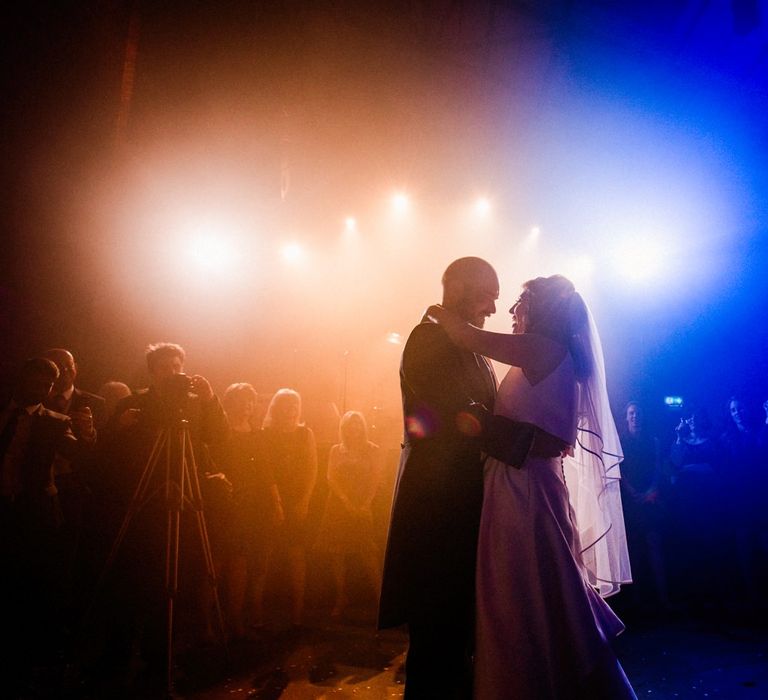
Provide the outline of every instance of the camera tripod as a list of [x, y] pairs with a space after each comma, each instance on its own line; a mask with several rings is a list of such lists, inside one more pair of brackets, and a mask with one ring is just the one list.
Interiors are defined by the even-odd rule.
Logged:
[[[107, 558], [101, 578], [103, 580], [113, 565], [134, 518], [150, 500], [158, 496], [163, 499], [166, 513], [165, 571], [164, 576], [167, 600], [166, 655], [166, 677], [169, 696], [173, 693], [173, 654], [175, 605], [179, 586], [179, 568], [182, 516], [185, 511], [193, 512], [202, 550], [207, 578], [212, 590], [221, 640], [226, 656], [227, 650], [223, 616], [218, 591], [214, 564], [203, 506], [203, 501], [196, 461], [189, 431], [189, 421], [178, 417], [174, 422], [165, 427], [158, 433], [125, 515]], [[163, 479], [159, 482], [153, 478], [157, 471]]]

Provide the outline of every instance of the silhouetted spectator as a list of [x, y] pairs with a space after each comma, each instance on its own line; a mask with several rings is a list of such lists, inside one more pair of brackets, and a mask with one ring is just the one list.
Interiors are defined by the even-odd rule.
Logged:
[[99, 395], [103, 397], [105, 401], [105, 422], [110, 420], [119, 401], [131, 395], [132, 391], [128, 385], [119, 381], [110, 380], [104, 383], [99, 389]]
[[225, 392], [223, 402], [230, 428], [229, 438], [214, 453], [214, 459], [232, 485], [233, 495], [233, 510], [230, 530], [226, 534], [225, 578], [227, 597], [227, 618], [234, 638], [246, 636], [246, 596], [250, 589], [251, 625], [258, 627], [264, 623], [263, 603], [268, 559], [272, 549], [276, 525], [282, 521], [284, 516], [271, 464], [264, 459], [262, 432], [253, 423], [256, 408], [257, 394], [249, 383], [236, 383], [229, 386]]
[[51, 595], [59, 595], [63, 605], [67, 607], [73, 623], [77, 621], [83, 612], [92, 587], [94, 539], [94, 521], [88, 522], [92, 506], [92, 493], [89, 483], [96, 456], [98, 429], [102, 428], [106, 419], [105, 400], [100, 396], [81, 390], [75, 386], [78, 370], [73, 354], [64, 348], [54, 348], [46, 351], [43, 356], [56, 364], [60, 373], [43, 405], [49, 409], [70, 417], [72, 429], [78, 441], [78, 452], [72, 459], [57, 458], [54, 467], [56, 482], [63, 520], [61, 531], [61, 553], [64, 563], [63, 577]]
[[315, 485], [317, 474], [317, 453], [313, 431], [301, 422], [301, 397], [296, 391], [285, 388], [276, 392], [269, 405], [263, 424], [265, 460], [274, 474], [285, 517], [283, 524], [278, 533], [280, 542], [286, 550], [289, 570], [290, 617], [292, 625], [299, 626], [303, 621], [306, 573], [307, 519], [310, 499]]
[[624, 423], [620, 430], [620, 441], [625, 455], [621, 465], [621, 480], [622, 502], [632, 570], [632, 586], [627, 589], [638, 612], [649, 614], [655, 606], [667, 607], [669, 603], [662, 545], [662, 519], [661, 488], [662, 476], [660, 446], [657, 438], [652, 435], [645, 424], [644, 414], [639, 404], [633, 401], [626, 405]]
[[[107, 430], [109, 443], [104, 452], [102, 490], [104, 499], [110, 499], [117, 518], [112, 524], [113, 533], [127, 523], [125, 537], [114, 550], [116, 555], [108, 567], [106, 592], [99, 617], [108, 624], [106, 654], [100, 665], [103, 672], [118, 673], [127, 671], [134, 642], [138, 637], [149, 675], [161, 680], [166, 666], [168, 585], [166, 579], [168, 514], [177, 508], [181, 478], [193, 478], [195, 466], [201, 483], [208, 468], [207, 446], [226, 439], [228, 428], [223, 410], [208, 381], [201, 375], [183, 375], [185, 352], [181, 346], [168, 342], [148, 346], [145, 356], [152, 385], [125, 398], [118, 403]], [[180, 587], [187, 600], [197, 600], [200, 577], [206, 575], [193, 504], [185, 500], [181, 523]], [[146, 478], [146, 490], [141, 502], [132, 501], [141, 478]], [[132, 515], [129, 523], [125, 518], [127, 513]], [[184, 464], [189, 472], [182, 475]]]
[[0, 586], [4, 641], [2, 659], [6, 667], [3, 675], [4, 691], [15, 697], [12, 684], [22, 681], [31, 664], [49, 661], [48, 655], [56, 650], [62, 641], [64, 621], [58, 595], [54, 595], [62, 575], [60, 531], [61, 515], [54, 475], [54, 462], [57, 457], [72, 459], [77, 451], [77, 442], [70, 428], [70, 418], [45, 408], [43, 403], [59, 374], [55, 364], [43, 357], [26, 361], [21, 369], [10, 401], [0, 412], [0, 560], [4, 563]]
[[721, 439], [725, 450], [726, 466], [723, 476], [728, 521], [737, 561], [739, 580], [736, 589], [737, 597], [751, 608], [764, 597], [762, 576], [768, 557], [768, 477], [768, 454], [764, 440], [765, 426], [756, 408], [743, 396], [732, 396], [727, 403], [728, 422]]
[[712, 551], [724, 552], [726, 524], [722, 490], [722, 448], [713, 433], [709, 416], [703, 408], [694, 408], [687, 411], [676, 428], [676, 438], [668, 457], [672, 468], [670, 498], [670, 525], [671, 561], [674, 565], [677, 596], [692, 606], [695, 612], [703, 612], [722, 602], [724, 581], [717, 566], [712, 566]]
[[339, 427], [339, 443], [332, 446], [329, 456], [327, 476], [329, 491], [325, 512], [318, 537], [318, 546], [330, 554], [335, 588], [335, 601], [331, 615], [340, 616], [349, 603], [348, 558], [352, 555], [358, 555], [368, 579], [378, 598], [378, 588], [381, 574], [380, 556], [377, 551], [373, 521], [372, 504], [382, 479], [382, 466], [379, 446], [369, 441], [366, 421], [362, 413], [348, 410], [341, 419]]

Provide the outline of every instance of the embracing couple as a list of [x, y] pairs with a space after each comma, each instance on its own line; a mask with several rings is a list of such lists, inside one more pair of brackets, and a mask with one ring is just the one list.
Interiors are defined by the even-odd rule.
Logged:
[[[636, 697], [609, 644], [624, 627], [603, 599], [631, 579], [618, 482], [621, 450], [608, 403], [601, 347], [592, 316], [569, 280], [559, 275], [527, 281], [512, 310], [512, 334], [482, 331], [485, 319], [494, 313], [500, 285], [493, 267], [481, 258], [467, 257], [452, 262], [443, 274], [443, 304], [430, 307], [405, 344], [400, 371], [405, 433], [386, 552], [379, 616], [380, 628], [408, 625], [405, 696], [407, 700], [469, 698], [480, 700], [622, 700]], [[499, 386], [488, 358], [510, 366]]]

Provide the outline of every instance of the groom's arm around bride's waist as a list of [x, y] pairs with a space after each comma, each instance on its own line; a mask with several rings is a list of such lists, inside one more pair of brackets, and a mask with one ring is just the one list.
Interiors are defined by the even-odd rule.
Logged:
[[513, 420], [504, 416], [489, 413], [485, 416], [483, 428], [483, 448], [488, 455], [510, 466], [520, 468], [530, 454], [533, 447], [536, 435], [536, 427], [529, 423]]

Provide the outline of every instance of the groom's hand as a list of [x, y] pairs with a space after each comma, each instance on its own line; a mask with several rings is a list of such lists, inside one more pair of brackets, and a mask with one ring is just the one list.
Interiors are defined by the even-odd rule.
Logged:
[[429, 318], [434, 322], [439, 324], [444, 317], [445, 309], [440, 305], [435, 304], [430, 306], [426, 311], [425, 315]]

